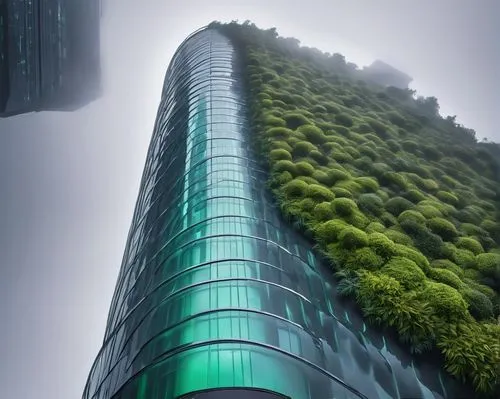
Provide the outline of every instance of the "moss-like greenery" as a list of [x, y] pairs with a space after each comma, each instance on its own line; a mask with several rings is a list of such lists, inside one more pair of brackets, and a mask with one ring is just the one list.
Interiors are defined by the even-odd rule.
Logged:
[[320, 250], [331, 260], [339, 278], [339, 292], [354, 297], [368, 321], [394, 329], [414, 353], [439, 348], [445, 360], [445, 368], [455, 377], [468, 379], [477, 389], [478, 395], [500, 389], [500, 326], [496, 320], [500, 314], [500, 165], [500, 146], [475, 142], [474, 131], [455, 123], [454, 119], [439, 116], [437, 100], [433, 97], [415, 99], [411, 90], [385, 88], [364, 80], [364, 74], [340, 57], [326, 55], [314, 49], [304, 48], [277, 36], [274, 30], [261, 31], [252, 24], [215, 24], [232, 38], [244, 57], [252, 126], [256, 136], [255, 144], [270, 173], [270, 185], [283, 214], [312, 234]]

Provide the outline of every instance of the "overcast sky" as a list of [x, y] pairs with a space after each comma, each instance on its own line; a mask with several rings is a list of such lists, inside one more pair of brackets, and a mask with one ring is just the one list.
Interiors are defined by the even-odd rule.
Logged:
[[0, 373], [1, 397], [16, 399], [71, 399], [80, 397], [90, 368], [102, 342], [107, 314], [131, 219], [166, 68], [175, 49], [190, 32], [214, 20], [249, 19], [264, 28], [275, 26], [282, 35], [296, 37], [304, 44], [326, 51], [344, 53], [350, 61], [364, 65], [379, 57], [415, 78], [414, 86], [421, 94], [437, 96], [444, 113], [457, 114], [459, 121], [477, 130], [479, 136], [500, 141], [500, 131], [494, 117], [500, 109], [500, 47], [500, 2], [495, 0], [357, 1], [240, 1], [103, 0], [105, 6], [102, 24], [102, 46], [105, 92], [103, 98], [74, 113], [45, 112], [0, 120]]

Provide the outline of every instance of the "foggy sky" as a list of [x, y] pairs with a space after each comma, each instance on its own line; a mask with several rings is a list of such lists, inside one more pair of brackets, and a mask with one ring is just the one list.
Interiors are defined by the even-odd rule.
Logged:
[[335, 1], [331, 0], [299, 2], [283, 1], [228, 1], [104, 0], [102, 49], [104, 78], [104, 97], [75, 113], [44, 112], [0, 120], [0, 182], [1, 186], [0, 227], [0, 397], [16, 399], [71, 399], [80, 397], [90, 368], [102, 342], [107, 314], [131, 220], [166, 68], [175, 49], [190, 32], [214, 20], [250, 19], [262, 28], [276, 26], [280, 35], [297, 37], [303, 44], [342, 54], [362, 67], [379, 57], [412, 76], [418, 93], [437, 96], [444, 113], [458, 114], [458, 121], [476, 130], [479, 136], [500, 141], [500, 131], [493, 117], [500, 108], [499, 82], [500, 60], [499, 38], [500, 3], [495, 0], [463, 1]]

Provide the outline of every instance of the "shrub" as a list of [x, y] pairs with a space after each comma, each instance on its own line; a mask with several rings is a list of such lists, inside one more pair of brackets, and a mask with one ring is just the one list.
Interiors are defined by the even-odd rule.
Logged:
[[372, 161], [375, 161], [376, 160], [378, 156], [376, 151], [371, 148], [371, 147], [367, 145], [363, 145], [359, 147], [359, 152], [364, 155], [368, 156]]
[[415, 204], [419, 203], [421, 201], [425, 200], [426, 198], [425, 194], [424, 194], [420, 191], [416, 189], [411, 189], [407, 191], [402, 195], [402, 196]]
[[399, 224], [406, 222], [404, 221], [412, 221], [423, 225], [426, 223], [426, 219], [420, 212], [413, 210], [406, 210], [399, 214], [398, 219]]
[[353, 226], [349, 226], [344, 229], [339, 233], [338, 238], [343, 248], [347, 249], [351, 249], [360, 248], [368, 245], [368, 238], [367, 234], [363, 231]]
[[450, 204], [454, 206], [458, 205], [459, 200], [458, 199], [454, 194], [444, 191], [439, 191], [436, 193], [436, 197], [442, 201], [446, 203]]
[[298, 175], [297, 174], [297, 170], [296, 166], [293, 162], [286, 160], [279, 160], [273, 164], [272, 169], [274, 173], [284, 172], [286, 171], [290, 173], [294, 176]]
[[313, 150], [309, 153], [309, 157], [316, 162], [321, 165], [325, 165], [328, 164], [329, 160], [329, 158], [317, 150]]
[[290, 154], [292, 151], [292, 147], [286, 141], [278, 140], [272, 140], [270, 143], [270, 148], [273, 149], [283, 149], [289, 152]]
[[358, 177], [353, 180], [359, 184], [360, 184], [365, 191], [375, 192], [379, 189], [379, 185], [376, 179], [370, 177], [362, 176], [363, 177]]
[[466, 249], [472, 252], [476, 255], [480, 253], [484, 252], [484, 250], [480, 243], [475, 239], [468, 237], [459, 237], [455, 245], [459, 248], [464, 249]]
[[294, 179], [283, 186], [283, 190], [287, 198], [296, 198], [303, 197], [309, 185], [305, 182], [297, 179]]
[[274, 175], [274, 181], [280, 186], [281, 186], [293, 180], [293, 177], [290, 172], [286, 171], [278, 174]]
[[[285, 120], [276, 116], [272, 115], [266, 115], [264, 118], [264, 123], [269, 126], [284, 127], [286, 126], [286, 124]], [[272, 101], [271, 101], [269, 105], [272, 105]]]
[[384, 260], [371, 249], [368, 247], [362, 247], [364, 248], [359, 248], [351, 252], [346, 258], [344, 263], [344, 267], [350, 270], [357, 270], [361, 269], [373, 271], [380, 269], [384, 263]]
[[446, 284], [454, 288], [458, 289], [463, 288], [464, 284], [457, 275], [453, 272], [449, 270], [441, 268], [432, 268], [429, 272], [429, 277], [438, 282]]
[[457, 237], [458, 233], [453, 223], [445, 219], [438, 217], [429, 219], [427, 223], [430, 229], [436, 234], [437, 234], [447, 241], [451, 241]]
[[458, 291], [454, 288], [442, 283], [436, 282], [428, 281], [423, 290], [420, 292], [422, 300], [428, 302], [439, 316], [446, 320], [453, 321], [457, 321], [465, 319], [468, 312], [468, 305]]
[[400, 174], [396, 172], [385, 172], [381, 178], [381, 183], [385, 185], [390, 187], [393, 186], [399, 189], [406, 190], [408, 187], [408, 182], [403, 175]]
[[338, 169], [331, 169], [326, 172], [331, 182], [335, 183], [341, 181], [349, 180], [350, 179], [350, 175], [346, 172]]
[[322, 130], [315, 126], [316, 125], [308, 124], [304, 124], [299, 127], [298, 127], [297, 131], [301, 133], [311, 142], [317, 144], [321, 144], [325, 142], [326, 142], [326, 137], [322, 131]]
[[313, 210], [316, 205], [316, 202], [311, 198], [306, 198], [298, 202], [298, 204], [302, 211], [305, 212], [309, 213]]
[[314, 172], [314, 168], [309, 162], [305, 161], [300, 161], [295, 164], [297, 174], [307, 176], [312, 176]]
[[327, 173], [321, 170], [315, 170], [312, 176], [315, 180], [322, 184], [327, 185], [325, 186], [330, 186], [334, 183]]
[[343, 188], [351, 192], [356, 194], [361, 192], [362, 188], [360, 184], [359, 184], [353, 180], [344, 180], [336, 183], [335, 186], [338, 187]]
[[356, 204], [353, 200], [346, 198], [335, 198], [332, 202], [333, 209], [336, 214], [342, 216], [348, 216], [352, 214], [358, 209]]
[[413, 234], [410, 234], [413, 240], [415, 247], [419, 250], [426, 256], [432, 259], [442, 258], [443, 254], [443, 242], [442, 238], [438, 235], [430, 232], [424, 225], [420, 230], [416, 230]]
[[295, 179], [300, 180], [306, 182], [308, 184], [318, 184], [318, 183], [313, 177], [309, 176], [299, 176]]
[[341, 113], [340, 114], [336, 114], [334, 118], [336, 123], [346, 127], [350, 127], [353, 125], [353, 121], [351, 117], [345, 114]]
[[300, 126], [304, 125], [309, 124], [311, 123], [309, 119], [307, 117], [300, 113], [295, 112], [292, 112], [288, 113], [284, 113], [283, 118], [286, 122], [287, 127], [291, 129], [296, 129]]
[[464, 289], [460, 291], [462, 295], [468, 306], [468, 310], [475, 319], [480, 321], [489, 319], [494, 316], [493, 309], [493, 305], [490, 299], [486, 295], [479, 291], [470, 288], [468, 289]]
[[391, 240], [395, 243], [400, 244], [402, 244], [408, 246], [412, 246], [413, 244], [411, 237], [410, 237], [404, 233], [392, 228], [384, 231], [384, 234]]
[[465, 207], [458, 212], [457, 219], [461, 221], [461, 222], [474, 224], [476, 225], [480, 225], [483, 219], [483, 215], [482, 210], [478, 209], [478, 208], [471, 205]]
[[394, 244], [394, 255], [408, 258], [415, 262], [422, 270], [427, 271], [429, 268], [429, 262], [423, 254], [418, 251], [404, 245], [398, 244]]
[[384, 205], [382, 200], [375, 194], [371, 193], [369, 194], [361, 194], [358, 198], [357, 202], [359, 209], [366, 213], [376, 216], [381, 215], [384, 209], [383, 207]]
[[313, 211], [313, 215], [316, 219], [320, 221], [324, 221], [332, 219], [334, 215], [330, 202], [322, 202], [318, 204], [317, 204], [314, 209]]
[[413, 203], [412, 203], [404, 198], [397, 196], [399, 197], [394, 197], [388, 200], [385, 204], [385, 209], [395, 216], [397, 216], [403, 212], [407, 210], [408, 210], [414, 206]]
[[383, 226], [389, 227], [393, 226], [397, 224], [397, 220], [395, 216], [388, 212], [383, 212], [381, 216], [379, 217], [380, 221], [385, 225]]
[[327, 188], [323, 186], [316, 184], [310, 184], [307, 188], [305, 192], [305, 195], [315, 200], [316, 201], [330, 201], [334, 199], [335, 195]]
[[344, 229], [348, 227], [347, 223], [341, 220], [335, 219], [337, 220], [329, 220], [323, 223], [319, 223], [315, 228], [315, 233], [318, 240], [323, 243], [327, 244], [337, 242], [339, 233]]
[[317, 147], [307, 141], [300, 141], [296, 143], [295, 143], [293, 147], [293, 154], [298, 157], [302, 156], [306, 156], [312, 151], [317, 149]]
[[266, 131], [266, 135], [274, 139], [286, 139], [292, 135], [293, 131], [284, 127], [272, 127]]
[[389, 239], [386, 235], [382, 233], [375, 232], [368, 235], [368, 245], [380, 256], [387, 261], [391, 257], [396, 254], [396, 248], [394, 242]]
[[390, 259], [388, 263], [382, 267], [381, 272], [396, 279], [405, 289], [414, 289], [423, 284], [426, 278], [425, 274], [419, 266], [413, 261], [403, 257], [395, 257]]
[[283, 149], [275, 149], [270, 151], [270, 155], [269, 156], [271, 161], [286, 160], [287, 160], [291, 161], [292, 158], [290, 153], [287, 151]]
[[429, 205], [420, 205], [420, 204], [415, 207], [415, 210], [420, 212], [425, 218], [429, 219], [441, 217], [443, 216], [441, 212], [436, 207]]
[[332, 158], [336, 161], [340, 163], [349, 163], [353, 161], [353, 159], [351, 155], [349, 153], [342, 151], [336, 150], [338, 151], [334, 151], [330, 154]]
[[447, 259], [439, 259], [431, 261], [431, 264], [433, 268], [445, 269], [450, 271], [452, 272], [460, 278], [464, 278], [464, 273], [463, 269], [451, 261]]
[[347, 198], [352, 199], [353, 197], [352, 193], [348, 190], [340, 187], [334, 187], [331, 189], [334, 194], [336, 198]]
[[[376, 232], [383, 233], [385, 230], [385, 226], [382, 224], [378, 222], [372, 222], [367, 226], [366, 231], [367, 233], [371, 233]], [[358, 205], [359, 207], [359, 204]]]
[[456, 249], [452, 256], [452, 261], [463, 268], [468, 268], [473, 267], [476, 263], [476, 259], [474, 255], [471, 251], [464, 249]]
[[500, 245], [500, 224], [498, 221], [496, 222], [490, 219], [485, 219], [481, 224], [480, 226], [489, 233], [494, 240]]
[[487, 276], [491, 276], [495, 277], [497, 275], [500, 280], [500, 254], [489, 252], [491, 253], [483, 253], [476, 256], [476, 261], [477, 269], [483, 274]]

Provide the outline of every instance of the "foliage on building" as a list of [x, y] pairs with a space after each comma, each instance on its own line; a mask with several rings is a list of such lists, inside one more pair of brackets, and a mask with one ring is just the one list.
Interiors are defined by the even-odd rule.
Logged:
[[470, 381], [481, 395], [496, 395], [500, 384], [500, 172], [497, 143], [477, 143], [474, 131], [457, 124], [454, 117], [441, 118], [437, 98], [416, 97], [412, 90], [380, 86], [362, 79], [362, 72], [340, 54], [326, 54], [314, 48], [301, 47], [297, 39], [279, 37], [275, 29], [261, 30], [248, 21], [242, 24], [234, 22], [228, 24], [212, 23], [228, 35], [243, 54], [256, 148], [263, 156], [270, 171], [269, 184], [284, 215], [307, 236], [313, 239], [339, 279], [339, 290], [356, 300], [364, 315], [371, 322], [396, 331], [401, 340], [417, 355], [438, 348], [444, 359], [444, 368], [455, 377]]

